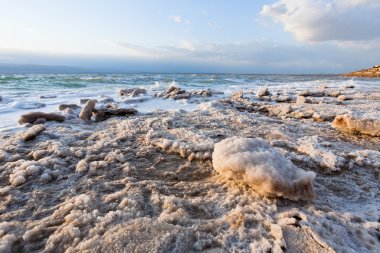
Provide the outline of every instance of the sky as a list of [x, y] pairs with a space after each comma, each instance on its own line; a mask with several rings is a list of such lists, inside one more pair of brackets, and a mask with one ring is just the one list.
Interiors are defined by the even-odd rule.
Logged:
[[101, 71], [126, 72], [221, 72], [244, 73], [339, 73], [369, 67], [380, 63], [380, 0], [236, 0], [232, 1], [222, 0], [100, 0], [0, 0], [0, 64], [26, 64], [70, 66]]

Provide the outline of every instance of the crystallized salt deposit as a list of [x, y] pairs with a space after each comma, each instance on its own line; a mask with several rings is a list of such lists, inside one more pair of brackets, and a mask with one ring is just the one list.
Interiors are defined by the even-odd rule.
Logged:
[[321, 145], [318, 141], [318, 136], [307, 136], [300, 138], [298, 142], [299, 146], [297, 148], [299, 152], [306, 154], [311, 157], [314, 161], [320, 165], [320, 166], [325, 167], [332, 171], [338, 171], [343, 166], [345, 162], [344, 158], [340, 157], [329, 151]]
[[273, 147], [263, 140], [258, 138], [240, 138], [233, 137], [224, 140], [216, 144], [212, 158], [214, 169], [227, 178], [247, 184], [260, 194], [264, 196], [275, 197], [282, 197], [294, 200], [312, 200], [314, 196], [312, 183], [315, 176], [314, 172], [307, 172], [297, 167], [290, 161], [276, 151]]
[[340, 115], [336, 116], [335, 120], [331, 124], [333, 127], [345, 132], [354, 133], [360, 133], [369, 135], [374, 136], [380, 136], [380, 119], [364, 118], [360, 118], [352, 115], [346, 114], [342, 115]]

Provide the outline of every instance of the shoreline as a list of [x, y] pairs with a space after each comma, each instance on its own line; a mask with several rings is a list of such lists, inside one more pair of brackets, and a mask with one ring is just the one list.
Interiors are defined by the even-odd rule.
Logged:
[[[360, 123], [368, 119], [380, 120], [380, 92], [369, 92], [349, 87], [338, 91], [334, 88], [319, 86], [302, 91], [295, 97], [277, 91], [260, 89], [252, 93], [241, 92], [225, 98], [200, 103], [194, 111], [162, 111], [112, 118], [99, 122], [87, 123], [77, 117], [71, 117], [60, 123], [49, 121], [43, 124], [45, 128], [32, 140], [24, 141], [20, 139], [23, 133], [0, 133], [0, 165], [3, 169], [0, 178], [0, 195], [3, 200], [0, 214], [2, 235], [0, 239], [0, 248], [11, 251], [62, 251], [73, 252], [87, 250], [112, 251], [171, 251], [186, 252], [275, 251], [301, 252], [305, 251], [332, 252], [344, 248], [348, 251], [375, 252], [380, 246], [378, 238], [380, 231], [380, 206], [376, 199], [380, 193], [378, 182], [380, 174], [380, 138], [375, 130], [368, 128], [368, 124], [358, 125], [354, 131], [367, 131], [366, 134], [344, 132], [352, 130], [332, 127], [331, 122], [339, 115], [353, 114]], [[316, 173], [314, 183], [315, 201], [293, 201], [283, 198], [264, 197], [247, 184], [226, 178], [213, 169], [212, 154], [216, 143], [231, 137], [260, 138], [297, 167]]]

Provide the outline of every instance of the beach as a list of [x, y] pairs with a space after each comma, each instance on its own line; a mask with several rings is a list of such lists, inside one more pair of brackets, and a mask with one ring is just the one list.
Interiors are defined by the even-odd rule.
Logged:
[[[320, 76], [179, 75], [136, 75], [127, 76], [68, 76], [20, 76], [15, 78], [35, 79], [35, 83], [58, 83], [68, 78], [75, 78], [58, 87], [30, 90], [25, 94], [17, 93], [8, 82], [1, 102], [2, 129], [0, 133], [0, 252], [296, 252], [377, 252], [380, 247], [380, 99], [379, 80], [355, 79], [332, 76]], [[34, 111], [53, 112], [63, 117], [63, 123], [39, 118], [22, 125], [16, 125], [20, 115]], [[88, 118], [83, 112], [86, 107], [91, 109]], [[306, 180], [305, 185], [296, 183], [301, 177]], [[119, 108], [128, 109], [121, 117]], [[265, 181], [271, 182], [264, 192]], [[254, 157], [261, 152], [267, 156]], [[74, 84], [79, 87], [63, 88]]]

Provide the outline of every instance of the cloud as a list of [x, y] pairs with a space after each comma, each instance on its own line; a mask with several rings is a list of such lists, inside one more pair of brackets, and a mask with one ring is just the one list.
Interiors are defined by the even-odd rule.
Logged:
[[168, 18], [174, 22], [177, 23], [184, 23], [188, 25], [192, 24], [191, 23], [190, 20], [186, 19], [184, 19], [180, 16], [176, 15], [170, 15]]
[[317, 1], [313, 0], [280, 0], [271, 5], [263, 5], [260, 15], [271, 18], [276, 22], [284, 24], [284, 30], [294, 34], [297, 40], [307, 42], [330, 41], [353, 41], [372, 40], [380, 37], [380, 21], [379, 17], [380, 9], [380, 2], [376, 0], [321, 0]]
[[182, 19], [181, 16], [172, 15], [168, 17], [170, 18], [168, 19], [170, 19], [175, 22], [178, 23], [182, 23]]

